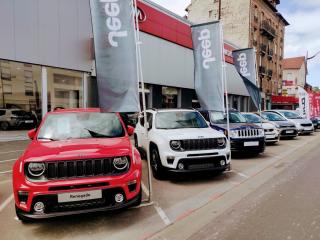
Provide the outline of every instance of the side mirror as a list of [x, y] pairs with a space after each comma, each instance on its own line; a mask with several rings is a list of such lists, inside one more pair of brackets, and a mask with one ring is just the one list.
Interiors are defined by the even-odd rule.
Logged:
[[37, 129], [33, 129], [29, 131], [28, 130], [28, 135], [29, 139], [33, 140], [36, 134]]
[[131, 136], [135, 133], [134, 132], [135, 128], [131, 126], [128, 126], [127, 129], [128, 135]]

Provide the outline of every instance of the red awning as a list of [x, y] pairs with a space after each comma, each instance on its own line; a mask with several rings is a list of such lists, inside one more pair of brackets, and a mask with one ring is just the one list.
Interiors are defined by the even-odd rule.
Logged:
[[299, 99], [295, 97], [289, 96], [272, 96], [272, 103], [286, 104], [290, 103], [288, 104], [299, 104]]

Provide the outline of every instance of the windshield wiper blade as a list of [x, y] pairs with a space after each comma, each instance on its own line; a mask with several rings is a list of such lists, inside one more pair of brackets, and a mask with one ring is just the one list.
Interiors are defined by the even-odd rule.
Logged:
[[44, 140], [57, 141], [57, 139], [49, 138], [43, 137], [39, 137], [36, 139], [40, 140]]
[[91, 137], [98, 138], [112, 138], [115, 136], [109, 136], [98, 133], [89, 129], [85, 128], [85, 130], [87, 130], [91, 136]]

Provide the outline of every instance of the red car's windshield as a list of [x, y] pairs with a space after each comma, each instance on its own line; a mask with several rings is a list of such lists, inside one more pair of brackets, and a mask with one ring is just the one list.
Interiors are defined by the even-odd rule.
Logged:
[[118, 116], [114, 113], [81, 112], [77, 113], [62, 113], [49, 115], [46, 119], [39, 132], [38, 136], [38, 140], [50, 140], [54, 141], [59, 140], [73, 139], [96, 138], [112, 138], [121, 137], [125, 135], [123, 127], [120, 121]]

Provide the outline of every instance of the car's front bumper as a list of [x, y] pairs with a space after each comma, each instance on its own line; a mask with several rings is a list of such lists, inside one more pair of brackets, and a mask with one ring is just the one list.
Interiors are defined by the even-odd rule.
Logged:
[[[139, 200], [140, 197], [138, 193], [135, 197], [129, 200], [126, 200], [122, 203], [113, 203], [110, 199], [108, 203], [107, 197], [104, 198], [106, 202], [104, 207], [104, 200], [99, 204], [95, 203], [92, 201], [80, 202], [76, 202], [65, 204], [59, 204], [57, 201], [57, 195], [40, 195], [35, 198], [34, 202], [38, 201], [42, 201], [46, 203], [46, 206], [48, 206], [48, 202], [51, 202], [51, 206], [49, 205], [51, 211], [43, 212], [45, 213], [40, 213], [28, 212], [20, 211], [20, 214], [27, 218], [34, 219], [44, 219], [63, 216], [74, 215], [89, 213], [108, 211], [113, 211], [121, 209], [135, 205]], [[121, 192], [121, 188], [118, 189], [104, 189], [104, 192], [110, 191]]]
[[[265, 148], [265, 138], [254, 138], [250, 139], [231, 139], [231, 151], [234, 152], [239, 152], [239, 153], [243, 152], [248, 153], [260, 153], [264, 152]], [[250, 144], [251, 143], [258, 143], [257, 145], [253, 146], [246, 146], [246, 144]]]
[[[48, 218], [58, 216], [68, 215], [99, 211], [110, 210], [124, 208], [135, 202], [140, 192], [141, 172], [138, 168], [120, 176], [107, 176], [93, 177], [65, 180], [60, 180], [37, 183], [26, 181], [22, 175], [14, 181], [14, 186], [15, 204], [24, 216], [31, 218]], [[58, 197], [59, 194], [70, 193], [84, 193], [97, 190], [102, 192], [102, 198], [81, 201], [59, 202]], [[43, 202], [45, 206], [45, 210], [41, 213], [37, 213], [33, 210], [36, 202]], [[120, 203], [115, 202], [115, 195], [119, 193], [123, 194], [124, 200]], [[21, 201], [21, 196], [19, 193], [24, 192], [28, 193], [27, 201]]]
[[283, 138], [289, 137], [289, 138], [293, 137], [297, 137], [299, 133], [297, 129], [295, 128], [281, 128], [280, 131], [280, 137]]
[[[211, 170], [222, 170], [228, 167], [225, 166], [230, 164], [230, 152], [229, 147], [222, 149], [202, 150], [190, 151], [182, 152], [170, 150], [167, 149], [159, 152], [160, 154], [162, 164], [168, 171], [175, 172], [191, 172]], [[224, 163], [224, 167], [220, 164], [223, 159]], [[181, 168], [181, 163], [183, 164], [184, 168]]]

